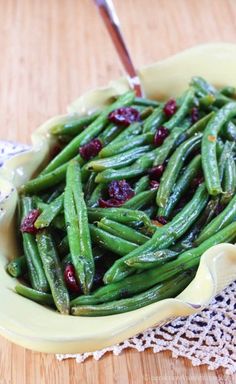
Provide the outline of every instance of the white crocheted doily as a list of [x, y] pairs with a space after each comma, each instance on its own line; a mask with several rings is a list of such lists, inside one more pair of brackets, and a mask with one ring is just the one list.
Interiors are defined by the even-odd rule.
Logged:
[[[230, 285], [215, 298], [212, 301], [209, 306], [200, 313], [186, 317], [178, 318], [160, 327], [154, 327], [119, 344], [98, 351], [80, 354], [57, 355], [58, 359], [74, 358], [79, 364], [91, 356], [98, 361], [104, 354], [111, 352], [115, 355], [117, 355], [127, 348], [132, 348], [142, 352], [148, 348], [152, 348], [154, 353], [166, 350], [172, 351], [172, 356], [176, 357], [180, 356], [188, 358], [195, 365], [207, 364], [210, 369], [216, 369], [220, 367], [226, 368], [226, 373], [236, 373], [236, 281]], [[6, 142], [0, 142], [0, 165], [7, 158], [26, 149], [25, 147]]]
[[180, 317], [160, 327], [154, 327], [119, 344], [98, 351], [80, 354], [64, 355], [57, 355], [58, 359], [74, 358], [79, 364], [92, 355], [95, 360], [99, 360], [105, 353], [111, 352], [115, 355], [118, 355], [127, 348], [132, 348], [142, 352], [148, 348], [152, 348], [154, 353], [166, 350], [172, 351], [172, 356], [176, 358], [180, 356], [188, 358], [195, 366], [203, 364], [207, 364], [210, 369], [216, 369], [220, 367], [226, 368], [226, 373], [231, 374], [236, 372], [236, 281], [225, 289], [222, 293], [212, 300], [211, 304], [199, 314], [192, 315], [188, 317]]

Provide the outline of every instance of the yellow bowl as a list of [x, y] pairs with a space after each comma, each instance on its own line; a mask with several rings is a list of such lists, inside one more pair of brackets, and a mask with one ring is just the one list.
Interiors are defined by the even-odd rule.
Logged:
[[[0, 300], [1, 304], [0, 321], [0, 334], [12, 341], [25, 347], [42, 352], [71, 353], [91, 351], [110, 346], [138, 333], [154, 325], [163, 323], [175, 317], [190, 315], [200, 310], [207, 305], [214, 295], [236, 278], [236, 246], [228, 244], [220, 244], [209, 249], [202, 257], [196, 277], [191, 283], [177, 298], [164, 300], [131, 312], [107, 317], [91, 318], [64, 316], [56, 312], [17, 295], [14, 291], [16, 281], [6, 273], [5, 266], [8, 258], [13, 257], [17, 254], [17, 244], [14, 219], [17, 202], [17, 188], [32, 176], [47, 158], [52, 139], [48, 133], [51, 126], [63, 119], [66, 115], [56, 117], [48, 121], [32, 135], [32, 150], [18, 155], [6, 162], [0, 172]], [[168, 59], [140, 70], [139, 74], [147, 97], [158, 98], [173, 96], [180, 94], [188, 85], [190, 78], [194, 75], [201, 75], [217, 86], [229, 85], [236, 86], [236, 45], [228, 44], [212, 44], [193, 48]], [[125, 92], [129, 87], [128, 81], [124, 78], [111, 83], [108, 87], [91, 91], [78, 99], [69, 108], [69, 112], [82, 114], [89, 110], [100, 108], [107, 104], [112, 96]]]

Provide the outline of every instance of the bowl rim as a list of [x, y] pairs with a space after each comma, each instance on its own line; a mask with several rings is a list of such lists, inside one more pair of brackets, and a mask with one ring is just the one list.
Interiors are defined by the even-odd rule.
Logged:
[[[9, 312], [0, 314], [0, 333], [12, 341], [29, 348], [45, 352], [71, 353], [76, 352], [87, 352], [106, 347], [123, 340], [157, 323], [166, 321], [173, 317], [188, 315], [195, 313], [208, 304], [212, 297], [236, 277], [236, 246], [229, 244], [221, 244], [211, 248], [203, 255], [195, 278], [189, 285], [177, 298], [164, 300], [125, 314], [113, 315], [99, 318], [104, 320], [113, 318], [111, 326], [101, 332], [95, 328], [90, 329], [91, 334], [83, 336], [81, 333], [73, 335], [69, 332], [70, 336], [60, 335], [60, 326], [53, 335], [40, 329], [38, 333], [31, 327], [27, 328], [23, 322], [23, 318], [15, 316], [9, 323]], [[37, 129], [32, 136], [32, 149], [7, 160], [0, 172], [0, 186], [12, 191], [7, 200], [0, 201], [0, 239], [4, 247], [6, 247], [4, 237], [11, 224], [17, 199], [17, 189], [40, 165], [47, 154], [50, 146], [47, 133], [51, 126], [61, 119], [66, 115], [61, 115], [52, 118]], [[198, 56], [204, 61], [202, 57], [216, 57], [224, 55], [228, 57], [233, 51], [236, 64], [236, 44], [218, 43], [197, 46], [183, 51], [161, 61], [144, 67], [138, 72], [146, 90], [154, 71], [167, 71], [174, 66], [178, 67]], [[106, 104], [111, 95], [120, 94], [130, 88], [128, 80], [124, 77], [115, 81], [111, 82], [109, 86], [87, 92], [69, 106], [68, 112], [83, 114], [86, 108], [90, 108], [100, 96], [99, 102]], [[41, 311], [47, 310], [43, 306], [30, 302], [24, 298], [17, 296], [17, 309], [22, 305], [30, 311], [33, 307], [37, 314]], [[3, 295], [0, 291], [0, 298], [4, 299], [5, 293], [7, 298], [12, 299], [14, 279], [10, 278], [11, 282], [4, 276], [6, 283], [0, 283], [0, 288], [3, 288]], [[86, 321], [90, 324], [96, 323], [96, 318], [79, 318], [70, 316], [73, 320], [71, 324], [75, 324], [75, 320], [84, 323], [81, 319], [92, 319], [95, 321]], [[55, 313], [52, 317], [56, 316], [61, 319], [62, 315]], [[34, 156], [34, 165], [28, 163]], [[200, 287], [204, 278], [204, 291]], [[3, 266], [3, 257], [0, 250], [0, 258]], [[224, 264], [224, 273], [224, 277], [221, 269]], [[63, 322], [67, 322], [67, 318], [63, 317]], [[193, 292], [199, 289], [199, 293]], [[1, 210], [5, 213], [1, 215]]]

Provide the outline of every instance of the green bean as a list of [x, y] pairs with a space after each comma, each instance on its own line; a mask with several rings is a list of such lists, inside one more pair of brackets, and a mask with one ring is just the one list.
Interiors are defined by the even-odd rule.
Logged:
[[226, 205], [231, 199], [234, 196], [236, 187], [236, 167], [235, 163], [232, 152], [228, 158], [227, 157], [226, 164], [224, 173], [223, 184], [223, 194], [221, 198], [221, 204]]
[[201, 156], [197, 155], [189, 164], [184, 171], [177, 181], [173, 191], [168, 200], [164, 208], [159, 208], [158, 213], [159, 216], [169, 217], [177, 204], [190, 185], [193, 179], [195, 178], [199, 171], [201, 167]]
[[148, 106], [145, 108], [142, 107], [141, 111], [140, 109], [140, 117], [143, 123], [146, 118], [147, 118], [153, 113], [154, 109], [152, 106]]
[[228, 141], [226, 141], [223, 146], [222, 149], [222, 151], [219, 158], [219, 168], [218, 166], [219, 172], [220, 182], [224, 181], [223, 180], [225, 169], [228, 157], [229, 157], [234, 147], [235, 143], [231, 143]]
[[161, 147], [156, 149], [156, 155], [155, 159], [153, 163], [153, 166], [155, 166], [163, 164], [164, 162], [168, 157], [172, 150], [176, 147], [176, 143], [178, 140], [178, 139], [185, 130], [186, 129], [181, 127], [177, 127], [173, 129], [170, 134], [165, 140]]
[[192, 76], [191, 82], [190, 84], [197, 90], [201, 92], [202, 95], [210, 94], [215, 95], [217, 94], [217, 90], [212, 85], [207, 82], [206, 81], [206, 80], [199, 76], [194, 76], [193, 78]]
[[[64, 180], [65, 180], [66, 173], [69, 162], [66, 163], [60, 166], [51, 172], [44, 174], [40, 175], [34, 179], [30, 180], [22, 187], [22, 191], [25, 193], [29, 193], [30, 194], [44, 190], [55, 185]], [[73, 159], [80, 161], [81, 166], [83, 162], [83, 161], [80, 155], [78, 155]]]
[[43, 264], [44, 268], [50, 287], [55, 304], [59, 312], [63, 314], [69, 314], [69, 308], [70, 310], [69, 301], [70, 301], [68, 292], [64, 282], [63, 272], [62, 271], [59, 260], [53, 241], [51, 234], [45, 230], [38, 232], [36, 236], [39, 251]]
[[149, 133], [147, 132], [154, 133], [155, 133], [157, 127], [162, 124], [165, 120], [165, 115], [163, 111], [163, 103], [161, 103], [161, 105], [153, 111], [153, 112], [146, 120], [144, 124], [143, 131], [143, 133]]
[[189, 109], [193, 106], [194, 102], [194, 91], [191, 89], [189, 89], [185, 94], [181, 105], [175, 114], [165, 123], [165, 127], [170, 130], [171, 130], [175, 127], [180, 125], [185, 116], [189, 113]]
[[208, 110], [209, 110], [209, 106], [210, 107], [215, 103], [216, 99], [216, 97], [214, 95], [210, 94], [206, 94], [206, 95], [201, 97], [199, 100], [199, 104], [200, 108], [202, 108]]
[[154, 165], [162, 164], [166, 159], [173, 148], [174, 144], [178, 137], [183, 131], [183, 128], [176, 127], [165, 140], [163, 145], [159, 148], [154, 149], [148, 153], [141, 156], [135, 163], [128, 167], [125, 167], [121, 169], [117, 170], [112, 169], [108, 169], [98, 174], [96, 178], [96, 182], [100, 183], [101, 182], [109, 182], [113, 180], [121, 180], [124, 178], [128, 179], [137, 176], [142, 175], [147, 169], [151, 167], [154, 160]]
[[81, 246], [81, 257], [84, 257], [85, 261], [86, 281], [89, 290], [92, 285], [94, 273], [94, 263], [92, 251], [91, 241], [88, 220], [87, 208], [84, 199], [84, 195], [82, 190], [81, 173], [79, 163], [72, 161], [68, 168], [68, 183], [71, 183], [78, 220], [79, 228], [79, 235]]
[[229, 121], [222, 129], [222, 134], [227, 140], [235, 142], [236, 140], [236, 125], [231, 121]]
[[134, 96], [134, 92], [127, 92], [121, 96], [112, 104], [106, 107], [92, 123], [82, 132], [78, 135], [57, 155], [47, 166], [41, 174], [46, 174], [52, 171], [61, 166], [68, 161], [74, 157], [78, 151], [79, 147], [87, 143], [92, 139], [98, 135], [103, 129], [108, 120], [108, 114], [112, 111], [120, 107], [124, 106], [129, 105], [133, 102]]
[[170, 195], [173, 189], [174, 184], [177, 178], [182, 167], [184, 162], [189, 154], [199, 146], [201, 141], [202, 134], [200, 133], [189, 139], [183, 143], [178, 147], [170, 158], [167, 166], [161, 178], [160, 185], [157, 192], [156, 201], [158, 206], [163, 208], [167, 203]]
[[60, 213], [63, 208], [64, 196], [64, 194], [62, 194], [59, 196], [46, 207], [40, 215], [34, 224], [35, 227], [39, 229], [43, 228], [48, 227], [56, 216]]
[[140, 193], [134, 196], [130, 199], [125, 202], [122, 206], [125, 208], [133, 209], [137, 209], [139, 210], [145, 206], [146, 205], [150, 203], [155, 199], [156, 191], [157, 190], [148, 190], [146, 191], [140, 192]]
[[204, 184], [201, 184], [198, 188], [193, 197], [191, 201], [184, 207], [182, 211], [175, 216], [172, 221], [165, 225], [157, 228], [152, 238], [144, 244], [138, 247], [138, 249], [133, 251], [115, 262], [112, 267], [108, 270], [104, 276], [104, 283], [107, 284], [117, 281], [121, 280], [132, 272], [132, 269], [129, 269], [126, 263], [126, 261], [133, 257], [135, 257], [144, 252], [153, 252], [151, 251], [167, 248], [170, 246], [188, 230], [202, 211], [207, 204], [208, 196], [206, 189]]
[[212, 220], [216, 213], [218, 208], [219, 201], [219, 197], [218, 197], [211, 199], [208, 203], [206, 207], [197, 220], [186, 234], [185, 236], [181, 238], [181, 240], [172, 247], [172, 250], [179, 252], [193, 247], [194, 246], [194, 242], [197, 237], [202, 229]]
[[222, 94], [221, 94], [218, 92], [216, 96], [215, 95], [216, 99], [214, 103], [214, 107], [215, 106], [218, 108], [220, 108], [224, 106], [233, 100], [229, 98]]
[[202, 164], [207, 187], [209, 194], [214, 196], [221, 193], [222, 191], [219, 174], [217, 162], [216, 150], [216, 146], [217, 136], [223, 125], [233, 117], [236, 113], [236, 102], [232, 102], [227, 104], [217, 112], [213, 118], [208, 122], [207, 126], [204, 131], [203, 135], [202, 144]]
[[206, 250], [215, 245], [224, 242], [231, 242], [235, 238], [236, 228], [236, 223], [232, 223], [232, 224], [220, 231], [196, 248], [187, 251], [178, 256], [176, 260], [171, 261], [162, 265], [125, 278], [123, 280], [112, 283], [98, 289], [92, 294], [88, 296], [81, 296], [71, 301], [71, 306], [103, 303], [108, 302], [125, 297], [130, 297], [136, 294], [144, 291], [159, 283], [171, 278], [181, 272], [198, 266], [201, 256]]
[[147, 169], [152, 166], [153, 160], [154, 160], [156, 156], [157, 150], [154, 150], [144, 154], [130, 166], [125, 167], [120, 169], [107, 169], [97, 174], [96, 181], [98, 183], [105, 183], [109, 182], [113, 180], [117, 180], [128, 179], [137, 176], [142, 175], [146, 170]]
[[103, 218], [104, 217], [108, 219], [116, 221], [120, 223], [129, 223], [142, 222], [145, 226], [149, 227], [151, 225], [151, 221], [145, 213], [141, 211], [122, 208], [118, 207], [120, 208], [88, 208], [88, 216], [90, 221], [97, 221]]
[[113, 145], [119, 143], [136, 136], [141, 134], [142, 132], [142, 127], [141, 123], [137, 122], [135, 122], [126, 128], [122, 130], [120, 128], [120, 132], [117, 136], [111, 143], [106, 146], [106, 148], [108, 148]]
[[90, 199], [93, 192], [97, 185], [95, 182], [96, 174], [95, 172], [92, 172], [89, 177], [87, 182], [83, 189], [84, 189], [84, 194], [86, 202], [87, 204], [89, 200]]
[[97, 112], [90, 115], [84, 116], [67, 115], [61, 122], [51, 128], [51, 134], [58, 136], [61, 135], [76, 135], [80, 133], [83, 130], [96, 119], [97, 119], [100, 113], [101, 112]]
[[[98, 247], [95, 247], [92, 249], [94, 260], [95, 263], [102, 260], [104, 257], [104, 250], [103, 250]], [[72, 261], [71, 254], [69, 253], [63, 258], [61, 262], [63, 270], [64, 269], [67, 264], [73, 263]], [[104, 260], [103, 261], [104, 263]]]
[[172, 260], [178, 256], [178, 253], [169, 249], [164, 249], [154, 252], [145, 252], [141, 254], [126, 261], [126, 264], [130, 267], [140, 269], [149, 269], [157, 266], [163, 264]]
[[27, 263], [25, 255], [20, 257], [18, 257], [12, 260], [8, 263], [6, 268], [8, 273], [14, 278], [21, 277], [27, 272]]
[[100, 228], [114, 235], [126, 240], [140, 245], [145, 243], [146, 242], [150, 239], [149, 237], [132, 228], [131, 228], [126, 225], [110, 220], [106, 218], [101, 219], [97, 224], [98, 228]]
[[21, 284], [17, 284], [15, 288], [15, 291], [20, 295], [26, 298], [36, 302], [40, 304], [52, 306], [50, 305], [54, 305], [54, 301], [52, 295], [47, 293], [38, 291], [26, 286]]
[[151, 145], [146, 145], [144, 146], [138, 147], [113, 156], [102, 159], [97, 160], [93, 160], [86, 164], [85, 169], [92, 171], [98, 172], [110, 168], [118, 169], [130, 164], [139, 158], [143, 154], [151, 149]]
[[89, 292], [93, 283], [94, 271], [94, 263], [91, 244], [90, 233], [88, 225], [87, 209], [84, 200], [81, 181], [81, 174], [79, 164], [72, 160], [68, 166], [66, 182], [65, 196], [64, 203], [65, 217], [67, 225], [67, 231], [70, 249], [71, 254], [76, 273], [76, 275], [82, 286], [84, 293]]
[[213, 235], [218, 231], [225, 227], [231, 223], [236, 220], [236, 195], [235, 195], [222, 212], [214, 219], [201, 231], [199, 236], [196, 241], [197, 246], [198, 245]]
[[41, 211], [45, 210], [46, 208], [47, 210], [48, 204], [43, 202], [40, 198], [33, 196], [32, 198], [34, 203], [34, 206]]
[[110, 143], [109, 147], [104, 147], [99, 153], [99, 157], [104, 158], [110, 157], [125, 152], [129, 150], [145, 144], [151, 144], [153, 141], [153, 135], [149, 133], [145, 134], [142, 134], [134, 137], [129, 140], [120, 141], [114, 144]]
[[146, 175], [142, 177], [135, 183], [134, 190], [135, 195], [139, 193], [144, 191], [149, 188], [149, 176], [146, 176]]
[[[28, 271], [31, 284], [33, 288], [39, 291], [46, 292], [48, 291], [49, 287], [42, 263], [38, 250], [36, 241], [34, 235], [27, 233], [22, 233], [24, 253], [26, 258]], [[33, 203], [31, 198], [26, 196], [22, 198], [22, 217], [25, 218], [34, 208]]]
[[102, 193], [107, 187], [107, 185], [102, 183], [99, 183], [95, 188], [90, 198], [87, 203], [87, 206], [90, 207], [96, 207], [98, 204], [99, 199], [102, 198]]
[[189, 272], [191, 273], [183, 272], [178, 275], [170, 280], [164, 282], [152, 288], [145, 292], [130, 298], [113, 301], [109, 303], [96, 305], [72, 307], [71, 311], [72, 315], [79, 316], [104, 316], [127, 312], [146, 306], [161, 300], [166, 299], [170, 297], [172, 298], [178, 295], [190, 282], [194, 276], [193, 271]]
[[113, 252], [118, 255], [123, 256], [129, 252], [130, 252], [138, 247], [138, 245], [134, 243], [130, 242], [119, 237], [113, 235], [91, 224], [90, 227], [89, 225], [92, 240], [98, 245]]
[[210, 84], [204, 79], [200, 77], [193, 77], [191, 83], [196, 90], [197, 92], [201, 97], [209, 94], [214, 96], [215, 98], [214, 105], [218, 107], [221, 107], [231, 101], [231, 99], [220, 92]]
[[206, 127], [206, 126], [209, 121], [215, 114], [214, 112], [210, 112], [210, 113], [199, 120], [188, 129], [179, 136], [176, 142], [176, 146], [177, 146], [183, 143], [183, 142], [191, 137], [196, 134], [203, 131]]
[[231, 86], [226, 86], [222, 88], [222, 90], [221, 88], [219, 92], [226, 96], [231, 98], [235, 98], [236, 94], [236, 88]]
[[103, 147], [108, 145], [111, 142], [120, 134], [120, 127], [111, 123], [101, 132], [101, 133], [98, 138], [102, 142], [103, 146]]
[[146, 98], [140, 97], [135, 97], [134, 100], [134, 104], [136, 105], [145, 106], [158, 107], [160, 103], [158, 101]]

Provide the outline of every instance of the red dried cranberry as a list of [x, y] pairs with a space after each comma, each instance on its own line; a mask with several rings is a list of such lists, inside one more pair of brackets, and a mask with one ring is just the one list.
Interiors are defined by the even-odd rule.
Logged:
[[30, 211], [26, 217], [23, 220], [20, 228], [21, 232], [26, 233], [36, 234], [39, 230], [34, 226], [35, 221], [36, 221], [40, 214], [40, 210], [36, 209], [35, 209], [31, 211]]
[[89, 160], [94, 157], [99, 153], [102, 148], [102, 144], [100, 140], [98, 139], [93, 139], [88, 143], [82, 146], [79, 150], [79, 152], [82, 158], [86, 160]]
[[163, 143], [165, 139], [169, 134], [169, 130], [163, 126], [160, 126], [157, 130], [154, 137], [154, 145], [157, 147], [161, 146]]
[[112, 198], [107, 200], [101, 199], [99, 199], [98, 202], [99, 207], [104, 208], [108, 208], [120, 206], [125, 202], [123, 201], [122, 201], [115, 199]]
[[163, 164], [156, 166], [150, 169], [149, 169], [148, 173], [150, 178], [154, 180], [159, 180], [163, 173], [165, 168]]
[[167, 101], [163, 108], [163, 110], [166, 116], [169, 117], [170, 117], [175, 114], [175, 113], [177, 109], [177, 105], [175, 99], [171, 99]]
[[159, 188], [160, 183], [158, 181], [154, 180], [150, 180], [150, 184], [149, 182], [150, 188], [151, 190], [155, 190]]
[[66, 265], [64, 272], [64, 279], [67, 286], [70, 292], [77, 294], [81, 292], [81, 290], [79, 285], [77, 282], [76, 277], [75, 270], [74, 266], [70, 263]]
[[163, 216], [158, 216], [157, 215], [156, 220], [163, 225], [167, 224], [168, 222], [168, 220]]
[[134, 196], [134, 192], [129, 183], [124, 180], [114, 180], [109, 184], [108, 189], [109, 196], [113, 199], [116, 199], [120, 201], [125, 201], [133, 197]]
[[132, 107], [122, 107], [124, 108], [119, 108], [111, 112], [108, 116], [109, 121], [114, 123], [118, 125], [125, 126], [129, 126], [131, 123], [136, 122], [140, 120], [140, 114], [138, 110]]
[[190, 113], [191, 118], [191, 122], [194, 123], [198, 121], [199, 119], [199, 111], [197, 107], [193, 107], [191, 111], [191, 115]]

